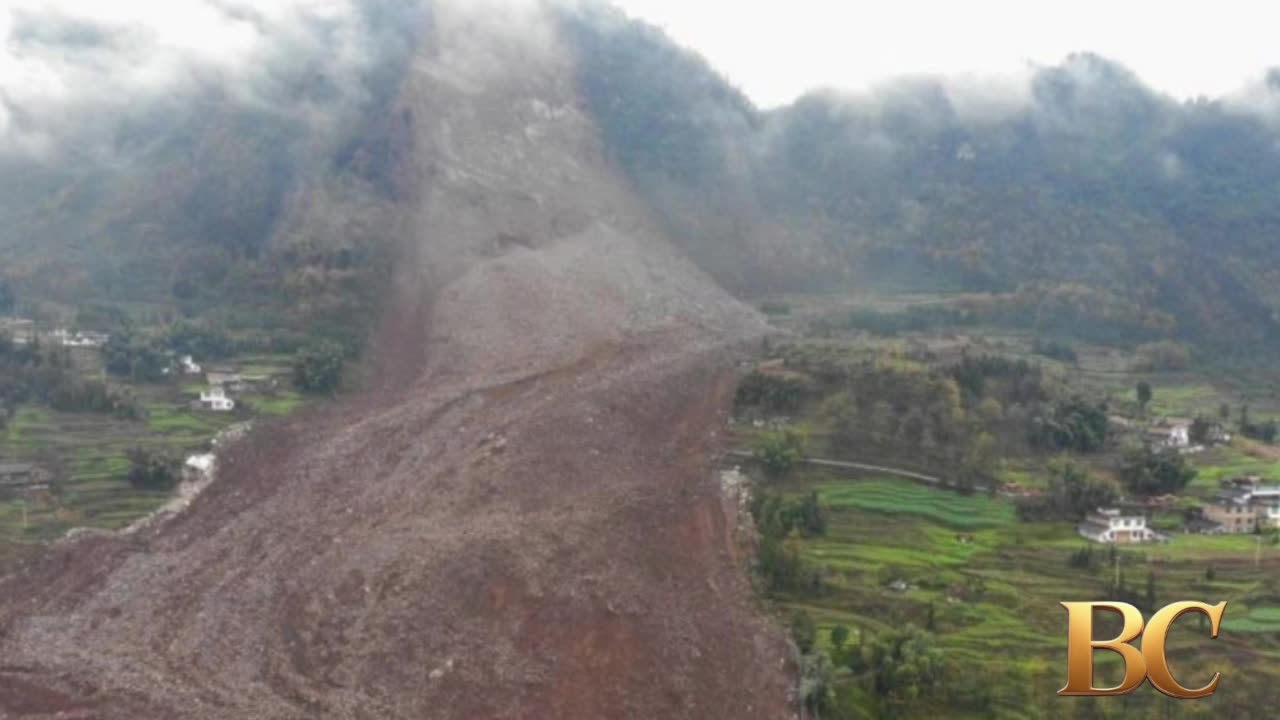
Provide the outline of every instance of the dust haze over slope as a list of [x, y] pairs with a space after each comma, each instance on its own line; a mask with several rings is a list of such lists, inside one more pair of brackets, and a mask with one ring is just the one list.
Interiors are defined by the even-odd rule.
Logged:
[[[786, 646], [755, 612], [733, 541], [733, 521], [713, 479], [712, 453], [731, 387], [723, 368], [727, 348], [760, 335], [761, 322], [674, 250], [623, 181], [611, 173], [591, 119], [577, 103], [573, 63], [544, 7], [502, 8], [510, 24], [495, 24], [492, 5], [437, 3], [429, 35], [414, 58], [394, 105], [397, 199], [376, 213], [376, 223], [404, 245], [389, 321], [373, 346], [387, 361], [382, 387], [251, 438], [226, 457], [218, 481], [182, 518], [135, 537], [68, 542], [0, 586], [0, 710], [7, 717], [216, 718], [624, 717], [775, 718], [784, 714]], [[295, 212], [329, 212], [301, 202]]]

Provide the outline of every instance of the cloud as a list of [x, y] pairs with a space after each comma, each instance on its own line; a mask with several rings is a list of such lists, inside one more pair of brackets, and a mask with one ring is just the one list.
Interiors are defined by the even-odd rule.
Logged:
[[[361, 81], [386, 54], [403, 48], [405, 30], [420, 20], [422, 4], [408, 0], [117, 0], [108, 4], [77, 0], [10, 0], [0, 8], [0, 154], [48, 155], [69, 144], [109, 145], [115, 125], [125, 117], [202, 93], [218, 92], [230, 100], [258, 108], [322, 118], [334, 113], [316, 111], [318, 105], [330, 110], [335, 103], [357, 103], [364, 92]], [[299, 92], [298, 79], [311, 78], [306, 92]]]

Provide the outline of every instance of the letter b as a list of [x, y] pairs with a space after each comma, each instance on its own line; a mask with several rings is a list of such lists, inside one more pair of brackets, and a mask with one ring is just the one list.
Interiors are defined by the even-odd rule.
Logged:
[[[1140, 612], [1133, 605], [1117, 602], [1061, 602], [1068, 614], [1068, 683], [1058, 694], [1066, 696], [1106, 696], [1127, 694], [1140, 686], [1147, 676], [1147, 664], [1142, 652], [1128, 643], [1142, 635], [1144, 623]], [[1120, 654], [1125, 664], [1125, 675], [1122, 684], [1112, 688], [1094, 688], [1093, 653], [1095, 649], [1106, 649]], [[1095, 608], [1119, 614], [1123, 619], [1123, 628], [1119, 636], [1109, 641], [1093, 641], [1093, 612]]]

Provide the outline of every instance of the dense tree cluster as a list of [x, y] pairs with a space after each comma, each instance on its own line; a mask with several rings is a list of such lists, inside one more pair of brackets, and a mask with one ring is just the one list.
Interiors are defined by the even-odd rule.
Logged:
[[1120, 477], [1125, 486], [1132, 494], [1140, 496], [1154, 496], [1180, 493], [1195, 478], [1197, 471], [1187, 463], [1185, 457], [1175, 450], [1170, 449], [1158, 451], [1146, 446], [1126, 454], [1120, 469]]
[[1017, 512], [1020, 519], [1027, 521], [1062, 520], [1075, 521], [1098, 508], [1113, 505], [1120, 495], [1119, 488], [1112, 481], [1091, 475], [1085, 467], [1077, 463], [1065, 460], [1058, 460], [1050, 464], [1048, 488], [1043, 495], [1020, 498], [1017, 503]]
[[787, 373], [755, 371], [749, 374], [739, 383], [735, 402], [738, 409], [759, 409], [768, 414], [781, 414], [792, 413], [799, 410], [810, 389], [809, 384], [804, 376], [797, 373]]
[[130, 464], [128, 480], [134, 487], [145, 490], [168, 490], [174, 487], [181, 478], [179, 463], [169, 456], [141, 448], [135, 448], [128, 453]]
[[1050, 411], [1034, 419], [1028, 436], [1035, 447], [1053, 451], [1074, 451], [1086, 453], [1099, 451], [1104, 447], [1108, 438], [1109, 423], [1106, 404], [1091, 403], [1081, 398], [1075, 398], [1054, 404]]
[[341, 382], [346, 353], [341, 345], [331, 340], [321, 340], [313, 342], [299, 350], [295, 357], [293, 368], [295, 385], [304, 392], [319, 393], [333, 393]]

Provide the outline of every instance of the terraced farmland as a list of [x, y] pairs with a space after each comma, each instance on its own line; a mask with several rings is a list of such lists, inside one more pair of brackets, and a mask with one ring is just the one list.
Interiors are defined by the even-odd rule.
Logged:
[[[787, 482], [781, 490], [798, 495], [815, 489], [829, 509], [827, 535], [802, 541], [803, 558], [825, 569], [826, 587], [821, 594], [778, 596], [780, 611], [807, 611], [819, 628], [819, 644], [830, 649], [830, 630], [841, 624], [853, 630], [853, 641], [910, 623], [933, 630], [950, 667], [988, 677], [981, 685], [990, 689], [989, 708], [971, 717], [1047, 718], [1076, 716], [1048, 703], [1073, 704], [1054, 695], [1065, 673], [1065, 616], [1060, 601], [1111, 599], [1115, 570], [1104, 548], [1095, 546], [1097, 558], [1090, 568], [1073, 567], [1068, 558], [1085, 545], [1069, 523], [1022, 523], [1016, 520], [1011, 500], [999, 497], [969, 496], [897, 479], [842, 479], [820, 471], [807, 471]], [[1253, 537], [1175, 536], [1169, 544], [1122, 550], [1120, 568], [1126, 587], [1141, 595], [1151, 574], [1158, 604], [1187, 599], [1230, 602], [1221, 640], [1213, 642], [1193, 619], [1175, 625], [1168, 648], [1176, 670], [1190, 684], [1217, 671], [1234, 680], [1233, 692], [1205, 702], [1203, 712], [1230, 712], [1249, 697], [1264, 695], [1280, 675], [1273, 664], [1259, 661], [1280, 658], [1280, 549], [1264, 546], [1259, 566], [1254, 566], [1256, 543]], [[1114, 704], [1116, 710], [1153, 712], [1152, 717], [1200, 717], [1153, 691]], [[1100, 682], [1119, 674], [1119, 665], [1106, 652], [1096, 658]], [[866, 691], [846, 670], [840, 677], [845, 692], [861, 695]], [[931, 708], [952, 718], [960, 716], [955, 706]], [[1111, 631], [1100, 617], [1099, 636]], [[1213, 581], [1205, 579], [1208, 567], [1214, 567]]]

